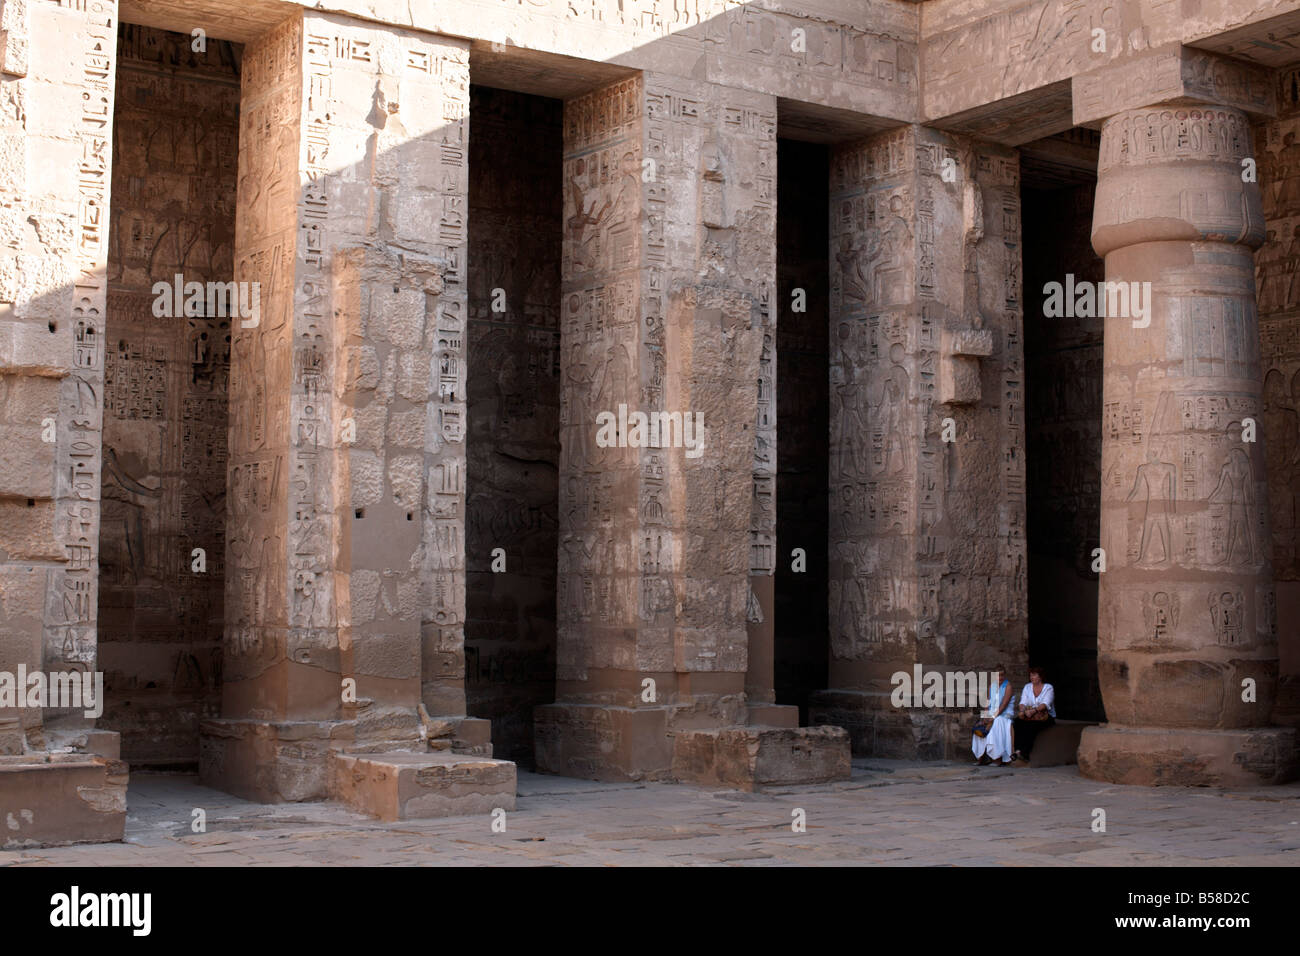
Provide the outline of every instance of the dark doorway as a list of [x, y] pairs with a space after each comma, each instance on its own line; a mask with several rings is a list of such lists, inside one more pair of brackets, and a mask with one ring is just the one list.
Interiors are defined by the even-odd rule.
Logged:
[[176, 295], [159, 304], [154, 284], [232, 282], [242, 47], [212, 38], [196, 53], [190, 36], [124, 23], [119, 32], [114, 132], [106, 329], [98, 612], [99, 667], [105, 672], [106, 708], [100, 726], [121, 733], [121, 756], [135, 768], [191, 768], [198, 764], [200, 719], [218, 716], [220, 706], [224, 583], [230, 309], [205, 301], [201, 315], [177, 306]]
[[555, 678], [560, 380], [559, 323], [562, 232], [562, 101], [476, 85], [471, 87], [468, 368], [466, 693], [468, 715], [491, 719], [494, 756], [533, 766], [533, 707], [554, 702]]
[[[827, 555], [828, 523], [829, 391], [828, 379], [829, 231], [829, 150], [823, 145], [783, 139], [778, 141], [777, 272], [778, 295], [777, 350], [777, 555], [775, 577], [775, 687], [777, 703], [799, 706], [801, 723], [807, 724], [809, 694], [827, 686], [829, 652]], [[806, 569], [796, 572], [794, 550], [801, 550]]]
[[1024, 337], [1026, 380], [1027, 508], [1029, 660], [1042, 666], [1056, 689], [1058, 715], [1071, 719], [1104, 720], [1097, 673], [1098, 574], [1093, 571], [1094, 549], [1100, 548], [1100, 504], [1102, 416], [1102, 343], [1104, 319], [1044, 316], [1045, 284], [1104, 281], [1104, 263], [1093, 251], [1090, 241], [1099, 137], [1093, 130], [1078, 129], [1022, 146], [1022, 200], [1024, 248]]

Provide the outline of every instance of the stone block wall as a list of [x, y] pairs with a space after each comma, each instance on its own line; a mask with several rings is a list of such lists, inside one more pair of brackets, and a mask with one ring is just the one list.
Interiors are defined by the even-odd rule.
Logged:
[[831, 167], [830, 440], [830, 689], [814, 707], [814, 720], [851, 727], [855, 751], [895, 756], [952, 754], [969, 743], [945, 714], [899, 710], [888, 703], [892, 675], [920, 661], [925, 667], [1023, 671], [1026, 647], [1025, 487], [1019, 170], [1016, 152], [920, 127], [909, 127], [834, 148]]
[[[96, 645], [106, 290], [118, 5], [112, 0], [87, 0], [83, 3], [5, 4], [5, 58], [0, 70], [0, 357], [0, 431], [5, 459], [0, 475], [0, 670], [96, 670]], [[32, 708], [0, 709], [0, 753], [20, 753], [54, 744], [51, 732], [62, 727], [75, 735], [87, 726], [79, 710], [60, 713]]]

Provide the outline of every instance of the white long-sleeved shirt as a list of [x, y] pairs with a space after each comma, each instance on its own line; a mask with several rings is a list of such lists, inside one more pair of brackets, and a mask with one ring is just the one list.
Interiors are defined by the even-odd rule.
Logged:
[[1024, 688], [1019, 702], [1023, 707], [1028, 708], [1042, 704], [1047, 706], [1048, 714], [1053, 718], [1057, 717], [1054, 707], [1054, 689], [1050, 683], [1043, 683], [1041, 692], [1037, 695], [1034, 694], [1032, 683], [1027, 683]]

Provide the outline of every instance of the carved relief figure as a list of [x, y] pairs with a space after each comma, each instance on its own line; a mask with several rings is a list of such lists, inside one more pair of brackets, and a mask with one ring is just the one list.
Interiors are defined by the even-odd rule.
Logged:
[[863, 249], [855, 248], [853, 235], [840, 236], [839, 248], [836, 252], [836, 259], [839, 265], [843, 293], [846, 298], [853, 299], [862, 304], [869, 300], [869, 281], [863, 270], [863, 263], [869, 260], [874, 251], [871, 244], [873, 238], [878, 242], [878, 230], [869, 230], [866, 238], [867, 244]]
[[1164, 640], [1173, 636], [1178, 622], [1180, 601], [1178, 594], [1162, 591], [1143, 594], [1142, 603], [1143, 616], [1147, 631], [1147, 637], [1154, 640]]
[[[1249, 565], [1254, 562], [1256, 553], [1251, 519], [1254, 511], [1253, 468], [1248, 457], [1241, 448], [1232, 448], [1221, 471], [1218, 485], [1210, 497], [1210, 501], [1227, 504], [1227, 531], [1224, 553], [1220, 563]], [[1237, 554], [1239, 545], [1245, 552], [1238, 561]]]
[[1297, 557], [1295, 536], [1297, 515], [1296, 497], [1300, 492], [1300, 417], [1287, 393], [1286, 381], [1282, 372], [1274, 367], [1266, 373], [1263, 389], [1263, 406], [1260, 417], [1263, 435], [1274, 550], [1275, 571], [1280, 577], [1292, 568]]
[[1281, 185], [1276, 202], [1276, 206], [1272, 213], [1272, 218], [1281, 218], [1300, 214], [1300, 144], [1295, 143], [1296, 133], [1289, 131], [1283, 136], [1283, 146], [1279, 151], [1277, 175]]
[[582, 181], [587, 169], [587, 159], [581, 157], [575, 161], [570, 181], [570, 187], [574, 205], [573, 213], [565, 221], [571, 243], [572, 264], [575, 269], [596, 268], [597, 251], [590, 248], [594, 241], [597, 228], [602, 223], [614, 202], [608, 199], [597, 209], [601, 199], [599, 194], [588, 203], [588, 195], [596, 190], [583, 189]]
[[909, 256], [912, 232], [903, 215], [905, 211], [903, 196], [895, 195], [889, 198], [889, 211], [881, 226], [868, 232], [878, 235], [869, 246], [868, 258], [872, 259], [870, 289], [873, 303], [887, 305], [902, 301], [906, 294], [906, 260]]
[[1244, 607], [1243, 595], [1240, 589], [1234, 590], [1214, 591], [1209, 596], [1208, 601], [1212, 618], [1212, 622], [1218, 642], [1227, 646], [1242, 643]]
[[[1176, 465], [1160, 461], [1156, 450], [1148, 449], [1147, 462], [1137, 469], [1134, 485], [1125, 501], [1140, 501], [1142, 509], [1142, 527], [1140, 544], [1136, 558], [1139, 565], [1155, 566], [1169, 562], [1173, 556], [1173, 541], [1170, 518], [1176, 512], [1177, 480]], [[1153, 539], [1159, 539], [1159, 552], [1152, 549]]]
[[836, 396], [840, 405], [840, 411], [836, 421], [836, 433], [833, 446], [833, 452], [837, 460], [838, 472], [844, 478], [865, 477], [868, 473], [868, 429], [866, 415], [861, 407], [862, 391], [856, 382], [851, 380], [836, 386]]
[[904, 425], [908, 395], [908, 375], [902, 364], [905, 354], [904, 347], [899, 343], [894, 343], [890, 349], [891, 366], [885, 375], [874, 421], [881, 437], [880, 472], [893, 475], [907, 469], [907, 445]]

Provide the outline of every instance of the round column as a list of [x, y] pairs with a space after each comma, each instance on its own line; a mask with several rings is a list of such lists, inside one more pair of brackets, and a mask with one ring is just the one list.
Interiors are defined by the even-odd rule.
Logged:
[[1238, 110], [1208, 106], [1160, 106], [1123, 112], [1107, 120], [1103, 129], [1092, 240], [1106, 264], [1106, 286], [1095, 291], [1095, 308], [1105, 308], [1101, 536], [1106, 565], [1100, 577], [1098, 650], [1101, 688], [1109, 724], [1086, 730], [1079, 752], [1080, 771], [1089, 777], [1124, 783], [1235, 786], [1281, 781], [1294, 767], [1295, 731], [1269, 727], [1278, 674], [1276, 621], [1263, 453], [1257, 432], [1262, 386], [1252, 250], [1263, 242], [1264, 222], [1257, 185], [1243, 181], [1243, 160], [1252, 156], [1249, 120]]

